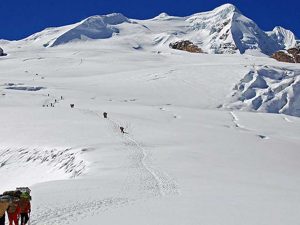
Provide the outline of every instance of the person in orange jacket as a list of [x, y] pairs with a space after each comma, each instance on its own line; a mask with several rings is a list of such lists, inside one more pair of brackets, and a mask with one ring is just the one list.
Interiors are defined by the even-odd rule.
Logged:
[[20, 208], [19, 203], [19, 199], [13, 199], [10, 203], [8, 208], [7, 210], [9, 222], [9, 225], [13, 225], [13, 222], [16, 225], [18, 225], [18, 221], [20, 214], [21, 209]]
[[20, 209], [21, 221], [21, 225], [26, 225], [29, 220], [29, 215], [31, 211], [31, 207], [30, 200], [27, 198], [22, 198], [22, 195], [19, 203]]
[[5, 223], [5, 213], [9, 205], [9, 201], [8, 199], [4, 199], [0, 198], [0, 225], [4, 225]]

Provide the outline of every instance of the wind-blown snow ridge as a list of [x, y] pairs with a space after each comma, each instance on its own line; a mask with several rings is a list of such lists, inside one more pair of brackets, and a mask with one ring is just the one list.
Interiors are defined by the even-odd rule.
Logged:
[[281, 113], [294, 116], [300, 116], [300, 70], [291, 70], [283, 68], [266, 66], [260, 66], [254, 68], [248, 73], [245, 76], [235, 87], [229, 104], [225, 104], [225, 107], [229, 108], [247, 110], [252, 110], [271, 113]]
[[114, 13], [109, 15], [99, 16], [93, 16], [88, 18], [84, 20], [78, 25], [73, 28], [57, 38], [51, 46], [54, 46], [67, 43], [71, 41], [81, 40], [96, 39], [103, 39], [112, 37], [114, 33], [119, 33], [119, 29], [114, 26], [125, 22], [129, 22], [129, 20], [120, 13]]
[[8, 148], [10, 149], [0, 150], [0, 169], [13, 169], [13, 166], [17, 168], [21, 166], [30, 165], [35, 165], [37, 169], [40, 165], [45, 166], [53, 173], [56, 171], [60, 171], [64, 173], [69, 177], [73, 178], [78, 176], [82, 174], [86, 168], [86, 164], [79, 156], [80, 152], [74, 150], [70, 148], [64, 149], [45, 149], [36, 148], [32, 149], [28, 148], [22, 148], [18, 149]]

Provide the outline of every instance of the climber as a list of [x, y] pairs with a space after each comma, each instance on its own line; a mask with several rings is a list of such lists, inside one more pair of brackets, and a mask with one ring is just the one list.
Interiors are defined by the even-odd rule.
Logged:
[[20, 207], [21, 221], [21, 225], [26, 225], [29, 220], [29, 216], [31, 211], [30, 196], [28, 193], [22, 193], [20, 199], [19, 205]]
[[13, 222], [16, 225], [18, 225], [18, 221], [20, 214], [19, 198], [14, 197], [10, 202], [7, 211], [9, 221], [9, 225], [13, 225]]
[[9, 205], [9, 199], [7, 198], [4, 197], [6, 196], [0, 196], [0, 225], [5, 225], [5, 211], [8, 209]]
[[121, 133], [123, 133], [123, 134], [127, 132], [124, 131], [124, 127], [121, 126], [120, 129]]

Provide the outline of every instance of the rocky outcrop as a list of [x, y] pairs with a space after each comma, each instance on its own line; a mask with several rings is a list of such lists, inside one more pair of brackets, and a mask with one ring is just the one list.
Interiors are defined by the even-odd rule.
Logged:
[[5, 54], [2, 48], [0, 46], [0, 56], [5, 56]]
[[295, 63], [300, 63], [300, 48], [299, 46], [297, 47], [291, 48], [285, 51], [279, 51], [274, 53], [271, 57], [277, 60], [282, 62]]
[[191, 42], [192, 41], [186, 40], [181, 40], [183, 41], [179, 41], [172, 43], [170, 43], [169, 46], [170, 48], [180, 50], [189, 52], [194, 53], [203, 53], [202, 49], [200, 48], [196, 45]]

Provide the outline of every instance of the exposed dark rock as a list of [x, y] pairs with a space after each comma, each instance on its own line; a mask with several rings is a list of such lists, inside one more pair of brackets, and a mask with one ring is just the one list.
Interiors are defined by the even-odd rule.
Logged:
[[173, 49], [181, 50], [193, 53], [203, 53], [202, 49], [198, 47], [198, 46], [194, 44], [190, 41], [186, 40], [181, 40], [183, 41], [179, 41], [172, 43], [169, 44], [169, 47]]
[[6, 55], [1, 47], [0, 48], [0, 56], [5, 56]]
[[285, 51], [279, 51], [274, 53], [271, 57], [277, 60], [282, 62], [295, 63], [300, 63], [300, 48], [299, 46], [297, 47], [291, 48]]

